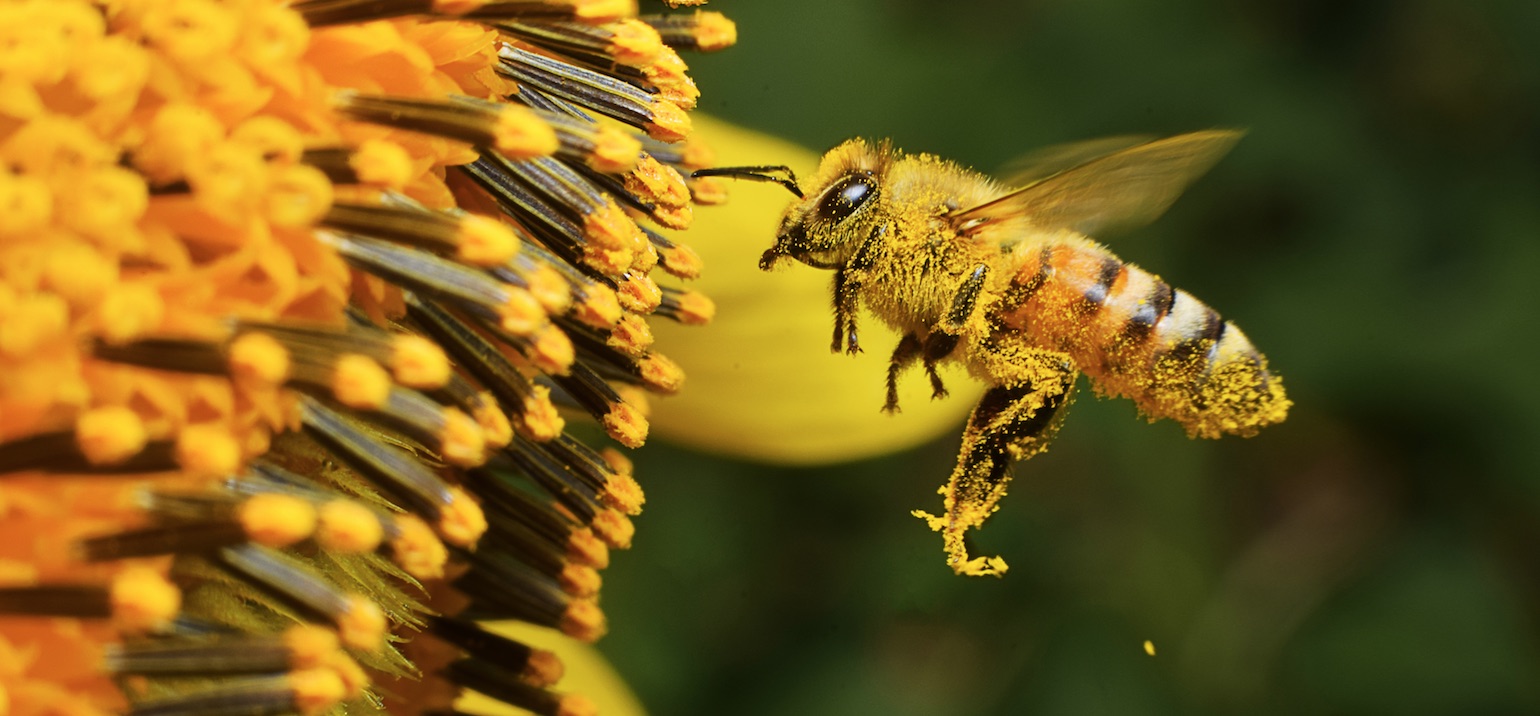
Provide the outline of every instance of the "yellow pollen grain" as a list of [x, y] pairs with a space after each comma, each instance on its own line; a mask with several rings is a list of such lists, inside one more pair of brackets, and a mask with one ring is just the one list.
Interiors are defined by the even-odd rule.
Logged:
[[648, 215], [665, 228], [677, 230], [687, 230], [693, 222], [693, 208], [690, 204], [677, 206], [658, 206]]
[[412, 515], [398, 515], [395, 519], [396, 536], [390, 542], [393, 561], [407, 573], [420, 580], [438, 579], [444, 577], [444, 568], [447, 561], [447, 549], [424, 521]]
[[122, 632], [137, 633], [157, 629], [173, 619], [180, 610], [182, 597], [180, 590], [157, 571], [146, 567], [127, 567], [112, 580], [109, 592], [113, 621]]
[[367, 673], [353, 658], [344, 653], [339, 651], [330, 659], [326, 665], [333, 670], [342, 681], [344, 687], [345, 699], [357, 699], [362, 697], [370, 683], [370, 679]]
[[376, 410], [384, 406], [388, 400], [392, 384], [389, 374], [374, 359], [358, 354], [346, 354], [339, 358], [334, 368], [332, 390], [334, 397], [343, 404], [352, 408]]
[[392, 337], [389, 361], [392, 374], [397, 382], [408, 387], [424, 389], [434, 389], [444, 386], [449, 380], [452, 372], [451, 363], [439, 345], [426, 338], [413, 334], [399, 334]]
[[605, 543], [596, 537], [591, 529], [585, 527], [574, 530], [568, 538], [566, 557], [571, 561], [588, 565], [598, 569], [605, 569], [609, 564], [609, 548]]
[[535, 337], [531, 358], [536, 367], [543, 372], [554, 375], [567, 375], [575, 358], [575, 349], [570, 339], [565, 332], [551, 324], [547, 324]]
[[102, 337], [110, 343], [125, 343], [157, 329], [161, 323], [165, 312], [165, 305], [159, 293], [151, 286], [139, 283], [121, 284], [111, 291], [103, 301], [98, 312], [99, 329]]
[[623, 314], [622, 308], [615, 292], [605, 286], [595, 284], [584, 288], [585, 294], [577, 308], [576, 317], [579, 321], [587, 325], [603, 329], [613, 326]]
[[506, 414], [499, 408], [495, 399], [488, 393], [484, 391], [480, 395], [482, 400], [473, 410], [473, 416], [482, 431], [486, 444], [494, 448], [501, 448], [510, 443], [513, 436], [512, 426]]
[[348, 605], [337, 618], [337, 626], [342, 642], [348, 646], [363, 650], [372, 651], [381, 647], [387, 627], [385, 615], [378, 605], [366, 597], [359, 595], [352, 595], [347, 598]]
[[604, 274], [612, 275], [624, 273], [628, 269], [634, 258], [634, 252], [627, 249], [608, 249], [595, 245], [585, 246], [582, 262]]
[[644, 128], [648, 135], [655, 139], [671, 143], [685, 140], [692, 130], [691, 120], [685, 111], [671, 102], [663, 100], [655, 100], [651, 106], [652, 114], [651, 121], [647, 122]]
[[107, 465], [119, 463], [139, 453], [144, 447], [147, 441], [146, 427], [138, 415], [128, 408], [119, 406], [105, 406], [87, 411], [77, 419], [75, 429], [76, 445], [89, 462], [95, 465]]
[[581, 694], [565, 694], [560, 697], [557, 707], [555, 716], [598, 716], [599, 712], [597, 704], [587, 697]]
[[611, 407], [602, 420], [606, 433], [618, 442], [629, 448], [638, 448], [644, 443], [649, 431], [649, 424], [637, 409], [624, 402], [618, 402]]
[[485, 463], [487, 455], [485, 436], [480, 425], [468, 415], [456, 408], [446, 408], [442, 414], [444, 425], [440, 439], [440, 453], [447, 463], [463, 467], [474, 467]]
[[677, 106], [681, 110], [689, 110], [695, 108], [700, 95], [699, 89], [687, 73], [688, 69], [679, 54], [670, 48], [659, 55], [655, 62], [642, 68], [643, 74], [656, 88], [658, 92], [655, 98]]
[[519, 417], [520, 433], [534, 441], [541, 442], [549, 441], [561, 433], [565, 426], [565, 422], [550, 399], [548, 388], [536, 385], [532, 389], [531, 395], [523, 401], [523, 409]]
[[242, 503], [237, 514], [237, 518], [246, 534], [253, 542], [275, 548], [287, 547], [311, 536], [315, 531], [318, 520], [315, 508], [307, 501], [297, 497], [275, 493], [253, 495]]
[[626, 314], [616, 325], [606, 341], [607, 345], [632, 357], [641, 357], [653, 343], [654, 337], [646, 321], [636, 314]]
[[635, 533], [634, 523], [626, 516], [613, 508], [608, 508], [597, 511], [591, 524], [594, 534], [606, 543], [609, 547], [617, 549], [629, 549]]
[[714, 317], [716, 308], [714, 303], [707, 295], [693, 291], [687, 291], [679, 295], [678, 301], [679, 303], [678, 316], [681, 322], [692, 325], [703, 325], [710, 322]]
[[229, 365], [233, 376], [239, 382], [268, 386], [276, 386], [287, 380], [290, 368], [290, 356], [287, 349], [275, 338], [265, 333], [249, 332], [237, 337], [229, 346]]
[[623, 182], [627, 190], [643, 199], [670, 207], [686, 206], [690, 200], [690, 194], [683, 176], [676, 170], [649, 156], [639, 159], [636, 168], [626, 175]]
[[639, 515], [645, 502], [645, 496], [640, 485], [631, 475], [617, 473], [609, 478], [605, 486], [603, 497], [606, 504], [631, 516]]
[[456, 255], [460, 260], [474, 265], [491, 266], [507, 262], [517, 254], [519, 249], [519, 240], [511, 228], [494, 218], [472, 214], [462, 217], [457, 226], [456, 245]]
[[618, 175], [631, 171], [637, 164], [642, 154], [642, 146], [639, 140], [611, 126], [602, 126], [597, 130], [593, 141], [594, 147], [586, 159], [587, 166], [601, 173]]
[[448, 543], [462, 547], [473, 547], [487, 529], [486, 515], [466, 491], [458, 487], [449, 487], [450, 501], [441, 508], [442, 512], [438, 526], [438, 532]]
[[61, 297], [47, 294], [36, 294], [19, 296], [10, 305], [0, 309], [0, 354], [18, 357], [24, 357], [45, 343], [64, 337], [69, 325], [69, 307]]
[[559, 147], [559, 140], [554, 129], [531, 110], [519, 106], [507, 105], [499, 112], [493, 134], [493, 145], [509, 159], [517, 161], [554, 154]]
[[736, 25], [722, 13], [710, 11], [706, 11], [696, 14], [696, 27], [694, 33], [699, 51], [717, 51], [733, 45], [737, 42], [737, 32]]
[[725, 184], [716, 178], [708, 177], [691, 179], [690, 185], [692, 200], [696, 205], [711, 206], [725, 204], [730, 198]]
[[291, 165], [272, 170], [270, 177], [269, 192], [266, 198], [264, 214], [272, 225], [279, 228], [297, 229], [310, 227], [317, 223], [331, 207], [334, 196], [334, 188], [331, 182], [321, 170], [307, 165]]
[[677, 392], [684, 382], [685, 375], [681, 368], [673, 361], [665, 356], [658, 354], [652, 354], [640, 362], [642, 376], [649, 386], [661, 392], [669, 394]]
[[374, 551], [384, 539], [384, 528], [379, 519], [371, 510], [363, 505], [348, 499], [335, 499], [322, 504], [317, 510], [318, 521], [315, 536], [317, 544], [325, 551], [346, 554], [355, 554]]
[[308, 716], [324, 713], [342, 701], [348, 692], [340, 675], [328, 666], [290, 672], [287, 676], [287, 682], [292, 694], [293, 706], [301, 715]]
[[603, 636], [607, 629], [606, 622], [603, 613], [593, 601], [585, 599], [574, 599], [562, 615], [559, 626], [561, 631], [571, 637], [587, 643], [593, 643]]
[[637, 253], [630, 266], [630, 272], [648, 273], [657, 265], [659, 257], [655, 247], [649, 242], [644, 245], [642, 250]]
[[650, 314], [661, 304], [662, 296], [661, 290], [650, 277], [643, 275], [632, 275], [618, 285], [617, 298], [625, 309], [634, 313], [645, 314]]
[[38, 177], [13, 174], [7, 171], [0, 171], [0, 237], [20, 237], [40, 230], [51, 221], [53, 214], [53, 195], [47, 183]]
[[632, 460], [623, 453], [611, 447], [607, 447], [600, 450], [598, 453], [610, 470], [618, 474], [629, 475], [634, 475], [634, 464]]
[[690, 139], [685, 142], [681, 154], [681, 166], [690, 169], [698, 169], [713, 166], [717, 163], [717, 158], [715, 153], [708, 144], [697, 139]]
[[540, 265], [525, 276], [529, 291], [549, 315], [563, 315], [571, 306], [572, 298], [570, 286], [560, 272], [550, 266]]
[[1143, 643], [1143, 649], [1146, 654], [1151, 657], [1156, 656], [1156, 650], [1155, 646], [1151, 640], [1145, 640]]
[[667, 272], [677, 277], [685, 279], [693, 279], [699, 277], [703, 268], [703, 262], [699, 255], [690, 247], [683, 245], [676, 245], [659, 249], [661, 262]]
[[590, 598], [597, 595], [602, 584], [602, 580], [597, 570], [585, 565], [573, 564], [567, 564], [558, 575], [558, 581], [563, 591], [569, 595], [581, 598]]
[[633, 251], [639, 251], [647, 240], [635, 223], [625, 213], [612, 198], [605, 196], [604, 205], [584, 216], [584, 234], [593, 244], [606, 249], [616, 250], [623, 249]]
[[185, 427], [178, 435], [175, 448], [177, 463], [184, 471], [197, 476], [216, 477], [231, 474], [240, 467], [242, 454], [240, 442], [224, 426], [216, 424], [200, 424]]
[[322, 665], [333, 658], [340, 648], [337, 635], [332, 630], [316, 625], [302, 624], [288, 628], [280, 638], [289, 652], [289, 666], [293, 669], [304, 669]]
[[565, 674], [565, 668], [559, 657], [553, 652], [542, 649], [533, 649], [529, 655], [527, 662], [519, 675], [520, 681], [538, 688], [546, 688], [559, 682]]
[[651, 26], [638, 20], [628, 18], [608, 25], [612, 35], [607, 51], [615, 61], [621, 64], [636, 67], [650, 63], [663, 51], [664, 45], [658, 32]]
[[634, 16], [637, 12], [637, 3], [633, 0], [571, 0], [572, 10], [574, 18], [591, 23], [609, 22]]
[[548, 317], [544, 308], [536, 298], [527, 290], [510, 285], [505, 287], [508, 298], [500, 308], [500, 326], [505, 330], [517, 336], [529, 336], [548, 324]]
[[413, 161], [405, 149], [398, 144], [384, 140], [373, 139], [362, 142], [349, 157], [349, 165], [360, 182], [398, 190], [404, 187], [412, 179], [416, 172]]

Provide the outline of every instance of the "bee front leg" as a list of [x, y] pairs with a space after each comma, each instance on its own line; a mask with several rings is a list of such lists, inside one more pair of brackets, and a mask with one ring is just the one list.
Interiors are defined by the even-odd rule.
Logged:
[[857, 331], [857, 319], [860, 286], [859, 281], [851, 277], [849, 268], [842, 268], [835, 271], [833, 286], [834, 331], [831, 351], [837, 353], [844, 351], [852, 355], [860, 352]]
[[835, 271], [833, 286], [833, 306], [835, 322], [831, 350], [836, 353], [843, 351], [852, 355], [861, 352], [857, 334], [857, 318], [861, 285], [859, 276], [872, 266], [872, 251], [880, 243], [887, 230], [887, 225], [877, 225], [846, 263]]
[[970, 557], [967, 532], [982, 525], [1005, 495], [1013, 463], [1044, 451], [1057, 428], [1077, 373], [1067, 370], [1057, 377], [1035, 384], [1030, 383], [997, 386], [986, 392], [973, 411], [963, 437], [958, 462], [947, 484], [943, 489], [945, 514], [941, 517], [915, 510], [915, 515], [926, 519], [931, 529], [941, 532], [949, 564], [958, 575], [1003, 575], [1008, 567], [1001, 557]]

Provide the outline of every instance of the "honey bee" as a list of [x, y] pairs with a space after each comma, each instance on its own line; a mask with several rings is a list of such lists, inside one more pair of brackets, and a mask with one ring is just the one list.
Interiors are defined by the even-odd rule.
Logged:
[[768, 271], [787, 258], [833, 272], [833, 351], [860, 351], [857, 317], [861, 306], [902, 335], [888, 366], [886, 412], [898, 410], [897, 380], [908, 367], [923, 365], [936, 398], [947, 393], [935, 369], [940, 361], [956, 361], [989, 387], [970, 415], [954, 471], [943, 488], [944, 514], [913, 513], [942, 534], [948, 563], [959, 575], [1003, 574], [1007, 566], [1001, 557], [970, 557], [967, 531], [981, 526], [1007, 491], [1012, 464], [1043, 452], [1057, 430], [1079, 374], [1084, 372], [1100, 394], [1130, 398], [1149, 419], [1169, 418], [1183, 425], [1191, 437], [1250, 436], [1260, 428], [1283, 420], [1290, 405], [1280, 379], [1238, 327], [1186, 292], [1115, 256], [1089, 237], [1115, 226], [1127, 228], [1151, 222], [1238, 141], [1240, 132], [1212, 130], [1135, 143], [1101, 140], [1056, 150], [1008, 188], [949, 161], [925, 154], [907, 155], [884, 143], [851, 140], [826, 153], [805, 194], [789, 171], [779, 167], [737, 167], [708, 172], [779, 182], [799, 196], [781, 219], [775, 242], [759, 262]]

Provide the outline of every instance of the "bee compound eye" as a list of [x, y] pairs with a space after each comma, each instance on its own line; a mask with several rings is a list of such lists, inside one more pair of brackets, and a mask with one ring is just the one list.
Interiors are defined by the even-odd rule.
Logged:
[[819, 208], [819, 213], [825, 220], [840, 221], [854, 213], [858, 208], [877, 193], [871, 176], [858, 174], [843, 178], [828, 191]]

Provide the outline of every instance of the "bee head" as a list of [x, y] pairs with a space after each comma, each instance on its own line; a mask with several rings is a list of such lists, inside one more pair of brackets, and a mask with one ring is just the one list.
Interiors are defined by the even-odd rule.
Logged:
[[875, 147], [858, 138], [843, 143], [826, 154], [807, 194], [788, 208], [782, 220], [775, 244], [760, 258], [760, 267], [765, 270], [773, 268], [782, 257], [790, 257], [815, 268], [836, 269], [848, 262], [875, 221], [873, 207], [880, 203], [882, 184], [891, 152], [886, 143]]

